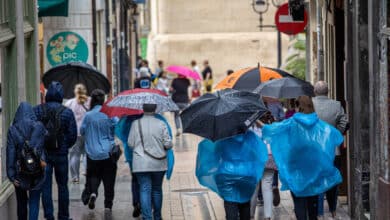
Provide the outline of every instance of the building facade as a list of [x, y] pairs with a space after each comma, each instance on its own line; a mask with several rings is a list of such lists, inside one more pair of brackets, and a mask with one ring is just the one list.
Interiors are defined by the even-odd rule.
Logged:
[[38, 50], [37, 36], [38, 32], [37, 27], [37, 8], [36, 1], [14, 0], [0, 0], [0, 63], [1, 101], [2, 110], [0, 114], [1, 123], [0, 148], [1, 175], [0, 184], [0, 215], [2, 219], [16, 219], [16, 199], [13, 194], [14, 190], [13, 184], [8, 181], [5, 170], [5, 159], [7, 130], [11, 123], [18, 105], [20, 101], [27, 101], [33, 104], [37, 103], [39, 99], [39, 68], [37, 56]]
[[[180, 65], [189, 66], [192, 59], [196, 61], [201, 69], [202, 67], [202, 61], [208, 59], [213, 70], [216, 83], [225, 76], [228, 69], [237, 70], [243, 68], [256, 66], [259, 63], [266, 66], [273, 67], [277, 67], [277, 33], [275, 28], [264, 28], [260, 32], [259, 25], [259, 15], [252, 10], [252, 1], [215, 0], [211, 2], [208, 0], [189, 1], [169, 0], [148, 0], [150, 3], [151, 19], [147, 58], [151, 62], [152, 66], [156, 66], [158, 60], [164, 60], [166, 65]], [[269, 1], [269, 10], [263, 14], [263, 25], [275, 25], [274, 18], [277, 8]], [[282, 34], [282, 56], [286, 57], [289, 40], [287, 35]]]
[[347, 196], [350, 214], [353, 219], [390, 219], [390, 167], [389, 158], [390, 154], [389, 143], [389, 74], [388, 64], [390, 55], [388, 48], [390, 33], [388, 26], [390, 21], [390, 4], [387, 0], [370, 1], [358, 0], [354, 1], [344, 0], [318, 0], [309, 2], [310, 20], [310, 46], [308, 50], [311, 73], [310, 74], [311, 81], [324, 80], [328, 81], [330, 86], [330, 96], [342, 102], [348, 114], [350, 122], [350, 129], [346, 137], [345, 148], [342, 149], [343, 163], [342, 170], [344, 181], [341, 193]]

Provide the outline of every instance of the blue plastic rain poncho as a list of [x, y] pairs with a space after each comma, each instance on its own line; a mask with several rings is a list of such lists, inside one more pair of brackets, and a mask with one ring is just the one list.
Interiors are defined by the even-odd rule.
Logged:
[[282, 183], [282, 190], [291, 190], [296, 196], [301, 197], [317, 195], [326, 191], [335, 185], [341, 182], [342, 178], [337, 168], [333, 165], [335, 150], [343, 141], [342, 134], [334, 127], [319, 119], [316, 113], [309, 114], [297, 113], [292, 117], [279, 123], [263, 126], [263, 138], [271, 144], [272, 153], [279, 170], [280, 179]]
[[[131, 128], [132, 122], [142, 117], [142, 115], [134, 115], [130, 116], [122, 117], [118, 123], [115, 128], [115, 133], [118, 138], [122, 141], [124, 148], [124, 154], [127, 162], [132, 166], [133, 151], [131, 147], [129, 147], [127, 143], [129, 134]], [[167, 159], [168, 169], [166, 175], [166, 176], [168, 180], [170, 179], [173, 172], [174, 162], [174, 153], [172, 149], [167, 150]], [[172, 139], [172, 132], [168, 122], [167, 121], [164, 117], [156, 113], [155, 117], [163, 121], [166, 125], [168, 129], [169, 134]]]
[[200, 184], [210, 189], [218, 194], [222, 199], [226, 201], [244, 203], [250, 200], [255, 190], [257, 184], [262, 177], [265, 164], [268, 158], [266, 146], [260, 138], [251, 131], [249, 131], [244, 134], [237, 135], [233, 137], [221, 140], [214, 143], [208, 139], [204, 139], [198, 146], [197, 162], [196, 167], [196, 175]]

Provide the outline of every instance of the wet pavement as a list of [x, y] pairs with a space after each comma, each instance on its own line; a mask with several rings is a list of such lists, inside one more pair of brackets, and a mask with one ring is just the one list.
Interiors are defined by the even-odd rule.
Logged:
[[[163, 209], [162, 211], [163, 219], [182, 220], [220, 220], [225, 219], [223, 204], [222, 200], [214, 193], [200, 186], [195, 176], [195, 166], [197, 145], [201, 139], [193, 135], [185, 134], [178, 137], [174, 138], [175, 146], [175, 166], [171, 181], [164, 180], [163, 191]], [[70, 211], [71, 217], [75, 220], [122, 220], [133, 219], [132, 214], [133, 209], [131, 199], [131, 178], [128, 166], [123, 157], [118, 162], [117, 178], [115, 188], [115, 197], [112, 212], [105, 212], [103, 202], [104, 198], [103, 187], [101, 184], [95, 210], [90, 210], [82, 204], [80, 197], [84, 186], [85, 179], [82, 177], [79, 184], [75, 184], [69, 183], [70, 199]], [[274, 219], [295, 219], [293, 212], [293, 205], [290, 194], [287, 190], [287, 192], [281, 192], [281, 203], [278, 207], [274, 207]], [[338, 209], [338, 219], [349, 219], [346, 210], [346, 205], [344, 202]], [[54, 183], [53, 191], [53, 195], [55, 210], [57, 210], [57, 191]], [[262, 207], [258, 206], [256, 212], [256, 219], [263, 219], [262, 214]], [[324, 219], [331, 219], [328, 212]], [[41, 208], [40, 215], [43, 220], [43, 209]], [[172, 121], [172, 116], [167, 117]]]

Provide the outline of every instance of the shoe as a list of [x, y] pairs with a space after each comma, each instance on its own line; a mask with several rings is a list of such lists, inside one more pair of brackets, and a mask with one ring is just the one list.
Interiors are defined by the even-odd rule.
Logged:
[[139, 217], [141, 213], [141, 209], [139, 204], [138, 204], [134, 206], [134, 208], [132, 216], [135, 218]]
[[90, 194], [87, 189], [84, 189], [81, 195], [81, 199], [84, 205], [87, 205], [89, 201], [90, 197]]
[[273, 188], [273, 204], [274, 206], [278, 206], [280, 203], [280, 197], [279, 188]]
[[89, 199], [88, 205], [89, 209], [93, 210], [95, 208], [96, 194], [94, 193], [92, 193]]

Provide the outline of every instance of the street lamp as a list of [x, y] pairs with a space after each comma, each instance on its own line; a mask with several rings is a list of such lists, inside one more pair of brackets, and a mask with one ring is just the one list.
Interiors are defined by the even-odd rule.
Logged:
[[[273, 25], [263, 25], [263, 14], [267, 12], [269, 8], [270, 2], [269, 4], [269, 0], [252, 0], [252, 5], [253, 11], [259, 14], [259, 23], [260, 21], [259, 27], [261, 32], [264, 27], [267, 28], [274, 28], [277, 26]], [[282, 57], [281, 50], [281, 35], [279, 31], [277, 31], [277, 49], [278, 53], [277, 56], [278, 68], [280, 68], [281, 64], [281, 55]], [[273, 6], [277, 8], [278, 8], [286, 1], [284, 0], [271, 0]]]
[[262, 14], [268, 11], [269, 7], [269, 5], [268, 0], [253, 0], [252, 7], [255, 12], [259, 14], [260, 18], [259, 19], [260, 24], [259, 26], [261, 31], [264, 26], [263, 25], [263, 19]]

